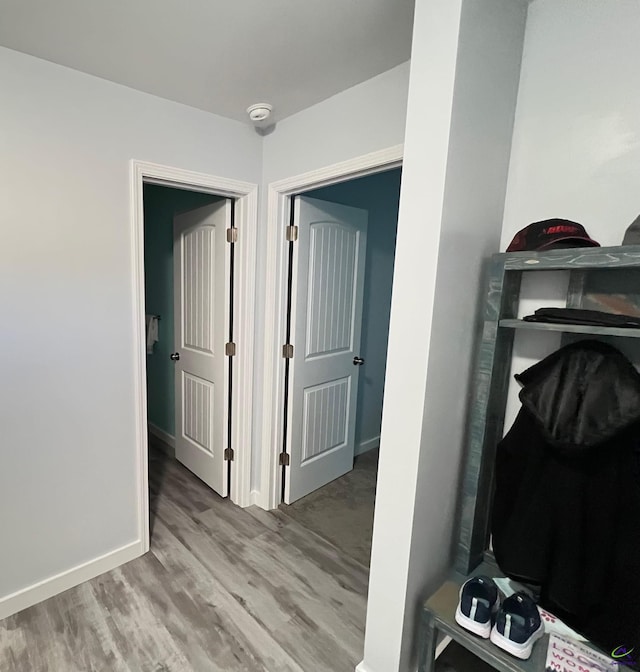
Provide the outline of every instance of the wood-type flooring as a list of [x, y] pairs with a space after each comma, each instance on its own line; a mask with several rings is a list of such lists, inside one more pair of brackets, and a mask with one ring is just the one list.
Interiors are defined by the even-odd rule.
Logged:
[[140, 558], [0, 622], [0, 671], [12, 672], [352, 672], [363, 654], [368, 567], [281, 510], [268, 513], [255, 507], [241, 509], [219, 497], [173, 459], [158, 451], [150, 451], [150, 475], [152, 536], [150, 552]]

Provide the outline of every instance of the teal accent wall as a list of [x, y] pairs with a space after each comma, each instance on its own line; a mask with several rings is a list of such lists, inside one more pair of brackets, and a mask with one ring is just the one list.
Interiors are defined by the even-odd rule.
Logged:
[[144, 246], [145, 268], [145, 313], [160, 315], [159, 330], [159, 341], [155, 344], [153, 355], [147, 355], [147, 379], [148, 421], [171, 435], [175, 435], [175, 414], [174, 365], [168, 356], [174, 351], [173, 268], [173, 219], [174, 215], [221, 200], [218, 196], [160, 186], [144, 184]]
[[307, 192], [304, 195], [358, 208], [366, 209], [369, 213], [366, 257], [361, 356], [365, 358], [365, 363], [360, 372], [356, 421], [356, 449], [361, 443], [379, 436], [381, 423], [393, 276], [401, 176], [401, 168]]

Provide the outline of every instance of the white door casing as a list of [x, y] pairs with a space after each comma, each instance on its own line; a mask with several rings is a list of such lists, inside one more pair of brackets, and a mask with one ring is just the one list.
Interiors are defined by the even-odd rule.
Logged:
[[295, 248], [292, 275], [291, 323], [294, 355], [290, 371], [287, 443], [290, 459], [285, 479], [285, 503], [291, 503], [351, 470], [353, 466], [355, 442], [355, 418], [360, 365], [354, 364], [354, 357], [359, 356], [361, 333], [368, 212], [362, 210], [306, 197], [297, 197], [295, 201], [295, 221], [299, 228], [299, 237]]
[[288, 295], [287, 283], [288, 273], [288, 248], [286, 242], [286, 228], [289, 223], [290, 199], [296, 194], [384, 171], [402, 166], [404, 148], [400, 144], [273, 182], [268, 184], [265, 195], [267, 203], [266, 234], [267, 245], [266, 258], [263, 365], [263, 410], [258, 431], [261, 439], [260, 458], [260, 490], [256, 492], [255, 503], [263, 509], [276, 509], [282, 500], [283, 469], [278, 460], [285, 437], [284, 424], [282, 420], [285, 396], [284, 391], [285, 369], [288, 364], [282, 356], [282, 346], [286, 339], [286, 318]]
[[174, 344], [179, 357], [175, 364], [176, 440], [176, 458], [221, 496], [228, 495], [228, 471], [224, 456], [228, 432], [229, 365], [225, 350], [229, 329], [230, 275], [230, 246], [226, 241], [226, 229], [230, 226], [232, 202], [228, 199], [190, 211], [174, 217]]

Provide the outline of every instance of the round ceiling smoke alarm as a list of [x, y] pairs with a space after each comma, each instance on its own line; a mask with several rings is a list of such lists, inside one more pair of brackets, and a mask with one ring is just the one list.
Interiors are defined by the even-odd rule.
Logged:
[[257, 103], [259, 104], [254, 104], [247, 108], [247, 112], [252, 122], [256, 123], [260, 123], [266, 121], [271, 114], [273, 108], [270, 104], [266, 103]]

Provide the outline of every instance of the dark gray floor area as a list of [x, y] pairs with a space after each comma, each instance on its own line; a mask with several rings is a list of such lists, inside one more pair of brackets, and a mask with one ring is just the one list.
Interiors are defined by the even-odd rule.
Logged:
[[352, 471], [291, 505], [283, 505], [279, 508], [283, 513], [325, 538], [339, 549], [364, 565], [368, 567], [370, 562], [372, 539], [374, 508], [378, 461], [378, 450], [372, 450], [357, 457]]

